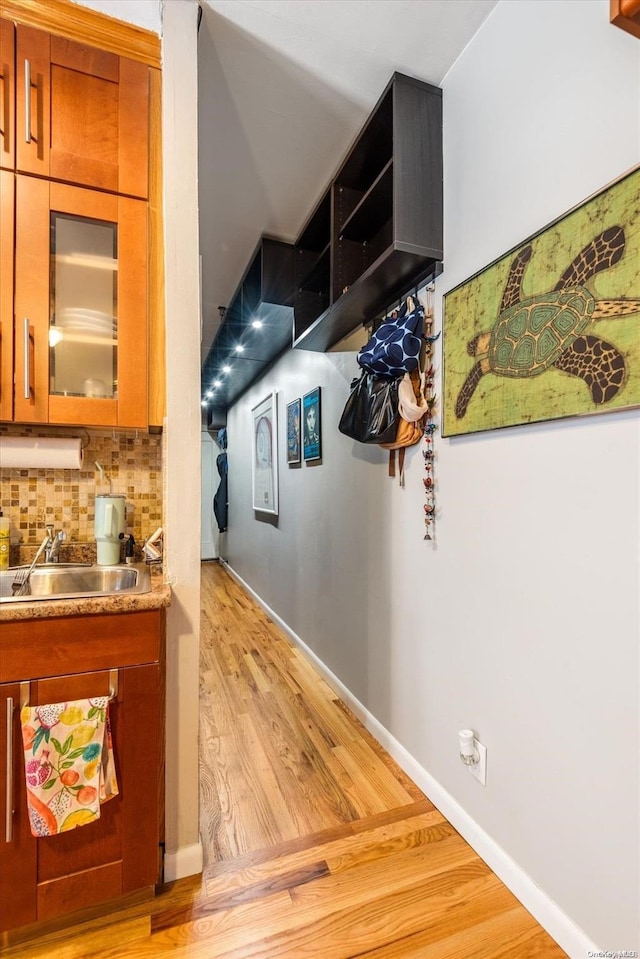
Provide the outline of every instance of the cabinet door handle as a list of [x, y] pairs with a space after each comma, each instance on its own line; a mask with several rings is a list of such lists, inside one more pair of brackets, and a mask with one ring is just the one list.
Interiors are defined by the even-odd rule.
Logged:
[[0, 80], [2, 83], [2, 115], [0, 118], [0, 130], [4, 136], [5, 143], [3, 148], [8, 151], [10, 148], [9, 137], [10, 133], [9, 128], [9, 98], [10, 94], [9, 85], [9, 74], [0, 73]]
[[30, 357], [30, 326], [28, 317], [24, 317], [23, 323], [24, 353], [24, 400], [30, 400], [31, 380]]
[[25, 59], [25, 143], [31, 143], [31, 67], [30, 60]]
[[7, 738], [6, 747], [6, 808], [5, 841], [8, 843], [12, 842], [13, 836], [13, 722], [13, 715], [14, 705], [12, 697], [7, 697], [6, 704], [6, 734]]

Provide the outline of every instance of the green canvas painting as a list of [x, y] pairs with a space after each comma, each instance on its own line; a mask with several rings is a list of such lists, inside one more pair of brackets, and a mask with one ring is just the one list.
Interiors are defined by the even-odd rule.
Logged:
[[443, 329], [443, 436], [451, 436], [540, 421], [640, 406], [640, 167], [637, 167], [445, 295]]

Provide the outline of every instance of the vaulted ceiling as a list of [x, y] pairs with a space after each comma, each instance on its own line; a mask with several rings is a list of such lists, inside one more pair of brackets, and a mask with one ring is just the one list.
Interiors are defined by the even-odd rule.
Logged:
[[293, 242], [394, 71], [398, 71], [438, 85], [498, 0], [201, 0], [202, 14], [198, 40], [199, 72], [199, 164], [203, 323], [201, 360], [205, 360], [220, 322], [219, 306], [227, 307], [262, 233]]

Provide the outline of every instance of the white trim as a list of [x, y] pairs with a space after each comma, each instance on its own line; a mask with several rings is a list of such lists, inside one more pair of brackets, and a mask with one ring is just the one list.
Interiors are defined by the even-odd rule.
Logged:
[[238, 583], [249, 593], [268, 615], [292, 640], [313, 663], [325, 680], [382, 746], [454, 827], [547, 932], [572, 959], [597, 954], [602, 951], [559, 907], [503, 849], [492, 839], [451, 795], [445, 790], [356, 698], [316, 655], [225, 561], [221, 559], [221, 564]]
[[164, 859], [164, 882], [166, 883], [202, 873], [203, 869], [203, 848], [200, 842], [183, 847], [174, 852], [165, 852]]

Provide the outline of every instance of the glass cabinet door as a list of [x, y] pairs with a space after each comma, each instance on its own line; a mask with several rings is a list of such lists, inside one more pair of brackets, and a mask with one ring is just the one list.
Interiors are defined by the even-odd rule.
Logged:
[[14, 364], [13, 345], [13, 292], [14, 260], [12, 255], [14, 230], [14, 176], [10, 171], [0, 170], [0, 420], [11, 420], [13, 416], [13, 368]]
[[42, 422], [96, 426], [146, 427], [148, 423], [147, 396], [148, 358], [147, 208], [144, 201], [20, 175], [16, 175], [15, 352], [15, 420], [22, 422]]
[[117, 281], [118, 277], [117, 224], [51, 211], [50, 224], [51, 251], [50, 267], [51, 307], [48, 338], [50, 353], [49, 365], [50, 395], [117, 399], [118, 346], [117, 341]]

